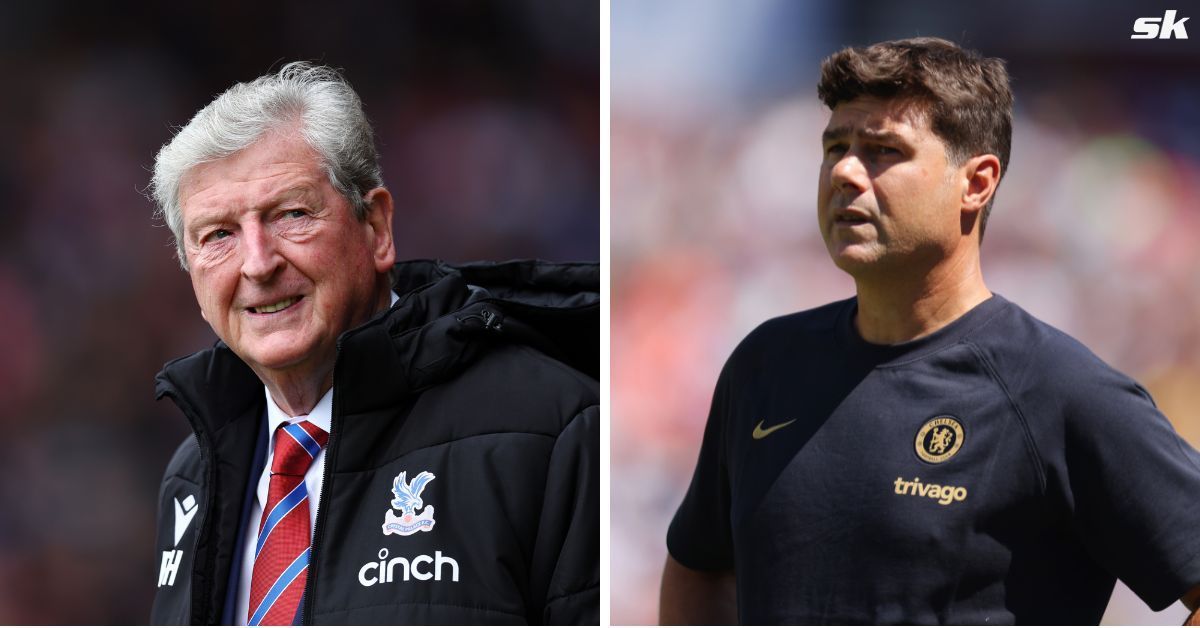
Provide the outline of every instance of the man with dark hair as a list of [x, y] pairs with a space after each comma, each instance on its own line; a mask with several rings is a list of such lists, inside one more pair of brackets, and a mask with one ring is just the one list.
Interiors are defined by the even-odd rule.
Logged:
[[660, 604], [662, 623], [822, 624], [827, 623], [1099, 623], [1118, 577], [1156, 610], [1182, 598], [1193, 610], [1200, 593], [1200, 545], [1193, 538], [1200, 520], [1200, 455], [1180, 439], [1140, 385], [1104, 364], [1086, 348], [985, 287], [978, 254], [986, 215], [1007, 164], [1012, 128], [1012, 97], [1004, 65], [940, 39], [918, 38], [843, 50], [824, 60], [818, 94], [832, 112], [824, 134], [816, 214], [832, 262], [855, 280], [857, 297], [766, 322], [748, 336], [731, 355], [718, 380], [693, 482], [670, 527]]

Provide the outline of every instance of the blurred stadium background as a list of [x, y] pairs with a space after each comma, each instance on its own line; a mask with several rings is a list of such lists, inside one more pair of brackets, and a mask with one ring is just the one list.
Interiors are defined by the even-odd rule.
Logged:
[[[1189, 21], [1191, 40], [1130, 41], [1133, 20], [1178, 8], [1180, 17], [1200, 16], [1190, 5], [1080, 0], [1050, 3], [1026, 0], [998, 4], [890, 0], [697, 2], [689, 0], [612, 0], [611, 248], [612, 284], [611, 620], [615, 624], [655, 623], [666, 527], [689, 482], [717, 374], [735, 344], [764, 319], [850, 296], [854, 284], [830, 264], [816, 227], [815, 204], [820, 132], [828, 118], [814, 90], [820, 59], [843, 46], [918, 35], [939, 35], [1008, 60], [1017, 100], [1012, 168], [1001, 185], [983, 249], [985, 276], [991, 288], [1083, 342], [1105, 360], [1142, 382], [1186, 439], [1200, 446], [1200, 157], [1200, 21]], [[1187, 615], [1180, 604], [1157, 616], [1120, 584], [1104, 622], [1178, 624]]]
[[0, 138], [0, 387], [0, 624], [141, 624], [147, 621], [158, 568], [154, 547], [154, 512], [159, 480], [168, 458], [189, 428], [173, 405], [153, 401], [153, 377], [165, 361], [208, 346], [215, 338], [199, 316], [188, 279], [173, 259], [167, 230], [151, 223], [152, 204], [142, 196], [157, 148], [200, 107], [235, 81], [248, 80], [300, 58], [341, 67], [360, 93], [376, 129], [386, 180], [397, 198], [395, 229], [399, 258], [434, 257], [454, 261], [535, 257], [560, 260], [599, 259], [599, 21], [595, 2], [494, 1], [287, 3], [87, 3], [45, 0], [0, 3]]

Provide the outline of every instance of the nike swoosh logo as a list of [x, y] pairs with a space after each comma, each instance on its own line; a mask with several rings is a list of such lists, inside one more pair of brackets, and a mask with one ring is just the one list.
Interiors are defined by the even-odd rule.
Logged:
[[[174, 498], [175, 517], [174, 521], [175, 545], [177, 546], [192, 520], [198, 511], [198, 507], [194, 495], [188, 495], [182, 504], [178, 498]], [[187, 506], [186, 512], [183, 508]]]
[[763, 421], [760, 421], [753, 431], [752, 436], [756, 440], [764, 438], [774, 432], [793, 423], [797, 419], [793, 419], [788, 421], [774, 425], [763, 430]]

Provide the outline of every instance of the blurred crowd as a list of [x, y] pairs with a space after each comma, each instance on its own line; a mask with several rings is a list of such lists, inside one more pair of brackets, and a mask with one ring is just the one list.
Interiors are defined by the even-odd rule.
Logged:
[[[612, 301], [611, 599], [613, 624], [654, 623], [667, 526], [691, 478], [717, 374], [737, 342], [764, 320], [853, 295], [853, 282], [830, 263], [817, 228], [815, 204], [821, 133], [829, 115], [815, 96], [819, 61], [840, 47], [916, 35], [941, 35], [1008, 60], [1017, 100], [1013, 159], [998, 193], [983, 245], [983, 268], [988, 287], [1083, 342], [1100, 357], [1142, 383], [1188, 442], [1200, 447], [1200, 170], [1200, 90], [1190, 78], [1200, 69], [1200, 56], [1177, 41], [1137, 48], [1127, 39], [1136, 11], [1111, 2], [1068, 2], [1052, 10], [1033, 2], [1010, 3], [1001, 15], [983, 13], [979, 5], [930, 2], [797, 3], [763, 0], [733, 6], [666, 0], [653, 4], [614, 0], [611, 199]], [[1185, 614], [1180, 605], [1156, 616], [1123, 587], [1108, 608], [1106, 623], [1179, 623]], [[1088, 11], [1089, 21], [1063, 34], [1030, 26], [1073, 11]]]
[[362, 97], [376, 131], [386, 181], [397, 200], [395, 231], [399, 258], [597, 260], [599, 256], [599, 21], [595, 4], [526, 1], [408, 3], [299, 1], [279, 7], [243, 2], [90, 4], [47, 0], [35, 3], [0, 3], [0, 66], [6, 81], [0, 96], [0, 199], [0, 479], [0, 624], [138, 624], [147, 622], [158, 571], [154, 534], [156, 492], [164, 465], [190, 428], [173, 404], [153, 400], [153, 377], [164, 362], [206, 347], [216, 339], [200, 318], [187, 275], [177, 267], [167, 229], [152, 219], [153, 205], [143, 196], [156, 150], [198, 109], [235, 81], [249, 80], [299, 58], [341, 67]]

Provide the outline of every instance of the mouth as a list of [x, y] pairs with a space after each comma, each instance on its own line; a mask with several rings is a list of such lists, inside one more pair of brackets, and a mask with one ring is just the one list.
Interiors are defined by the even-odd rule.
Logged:
[[250, 307], [246, 308], [248, 312], [255, 314], [271, 314], [286, 310], [302, 300], [303, 295], [290, 297], [274, 303]]
[[852, 226], [871, 223], [872, 221], [870, 215], [860, 210], [849, 208], [847, 209], [840, 209], [835, 211], [833, 217], [833, 224], [840, 226]]

